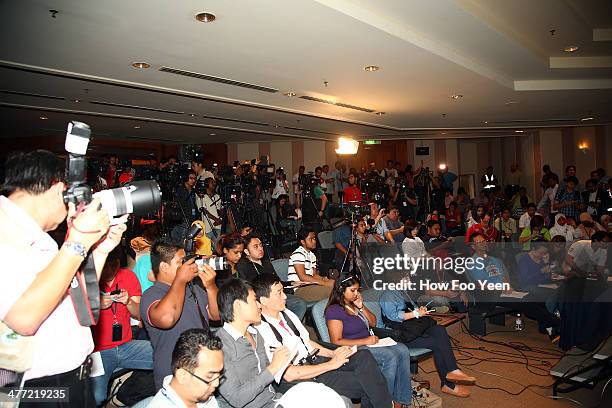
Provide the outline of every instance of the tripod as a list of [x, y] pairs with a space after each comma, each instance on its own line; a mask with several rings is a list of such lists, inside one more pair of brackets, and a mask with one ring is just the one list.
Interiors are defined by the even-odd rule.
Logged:
[[348, 272], [352, 272], [354, 276], [358, 277], [360, 282], [362, 281], [361, 273], [357, 264], [357, 255], [358, 257], [357, 248], [357, 211], [349, 211], [351, 215], [351, 238], [339, 272], [341, 274], [345, 269], [348, 265]]

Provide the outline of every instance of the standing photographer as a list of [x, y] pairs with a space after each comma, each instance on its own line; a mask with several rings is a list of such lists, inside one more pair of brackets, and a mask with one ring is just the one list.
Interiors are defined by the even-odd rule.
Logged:
[[317, 233], [322, 229], [322, 224], [324, 215], [328, 202], [327, 198], [319, 183], [320, 179], [315, 177], [312, 173], [310, 173], [302, 178], [303, 181], [301, 186], [302, 196], [302, 211], [303, 225], [312, 227]]
[[[107, 256], [118, 244], [126, 228], [124, 223], [109, 228], [108, 212], [100, 208], [100, 201], [95, 199], [83, 210], [76, 211], [71, 203], [67, 209], [63, 195], [66, 186], [63, 181], [63, 171], [60, 160], [51, 152], [39, 150], [27, 153], [18, 153], [8, 156], [5, 167], [5, 181], [0, 199], [0, 257], [3, 261], [3, 267], [0, 271], [0, 318], [13, 330], [22, 336], [33, 336], [33, 357], [31, 367], [24, 375], [25, 387], [67, 387], [71, 406], [94, 406], [93, 396], [88, 385], [89, 355], [94, 348], [90, 329], [80, 325], [71, 298], [67, 291], [71, 281], [92, 247], [105, 236], [92, 252], [95, 268], [99, 278]], [[64, 221], [69, 213], [67, 238], [60, 249], [47, 232], [54, 230]], [[26, 407], [35, 404], [21, 403]]]

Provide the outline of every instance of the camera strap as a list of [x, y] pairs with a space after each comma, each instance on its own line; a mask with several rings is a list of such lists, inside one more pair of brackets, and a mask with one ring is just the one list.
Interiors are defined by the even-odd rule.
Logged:
[[100, 298], [98, 281], [92, 254], [88, 254], [83, 266], [77, 272], [72, 281], [69, 289], [69, 293], [80, 324], [87, 327], [95, 325], [99, 317], [100, 305]]

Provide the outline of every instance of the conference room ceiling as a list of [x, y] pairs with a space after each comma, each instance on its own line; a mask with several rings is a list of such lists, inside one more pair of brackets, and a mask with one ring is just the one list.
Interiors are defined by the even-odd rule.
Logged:
[[[479, 137], [515, 135], [533, 128], [612, 123], [612, 2], [605, 0], [239, 0], [180, 1], [142, 0], [70, 1], [66, 0], [10, 1], [0, 1], [0, 118], [2, 125], [1, 137], [42, 136], [64, 133], [68, 120], [80, 120], [92, 125], [94, 136], [172, 143], [252, 142], [304, 139], [334, 140], [342, 134], [361, 139]], [[214, 13], [216, 20], [205, 24], [194, 17], [201, 12]], [[149, 68], [134, 68], [132, 63], [147, 63]], [[575, 52], [563, 51], [569, 47], [579, 47]], [[381, 68], [367, 72], [368, 65]]]

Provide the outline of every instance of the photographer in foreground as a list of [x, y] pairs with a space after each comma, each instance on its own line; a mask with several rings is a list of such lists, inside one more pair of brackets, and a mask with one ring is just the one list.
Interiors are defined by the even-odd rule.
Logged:
[[[71, 405], [82, 407], [94, 406], [93, 396], [88, 386], [89, 356], [94, 346], [90, 329], [80, 325], [67, 288], [91, 248], [98, 280], [108, 254], [117, 246], [126, 227], [123, 223], [109, 228], [109, 214], [100, 208], [100, 200], [94, 199], [84, 210], [76, 212], [73, 204], [67, 208], [63, 195], [65, 188], [62, 163], [53, 153], [41, 149], [28, 153], [17, 153], [8, 157], [5, 167], [5, 181], [0, 199], [0, 254], [3, 264], [0, 274], [0, 318], [12, 329], [22, 336], [33, 336], [33, 357], [31, 367], [24, 375], [26, 387], [67, 387]], [[47, 232], [54, 230], [64, 221], [69, 213], [67, 238], [60, 249]], [[22, 402], [21, 407], [30, 405]]]

